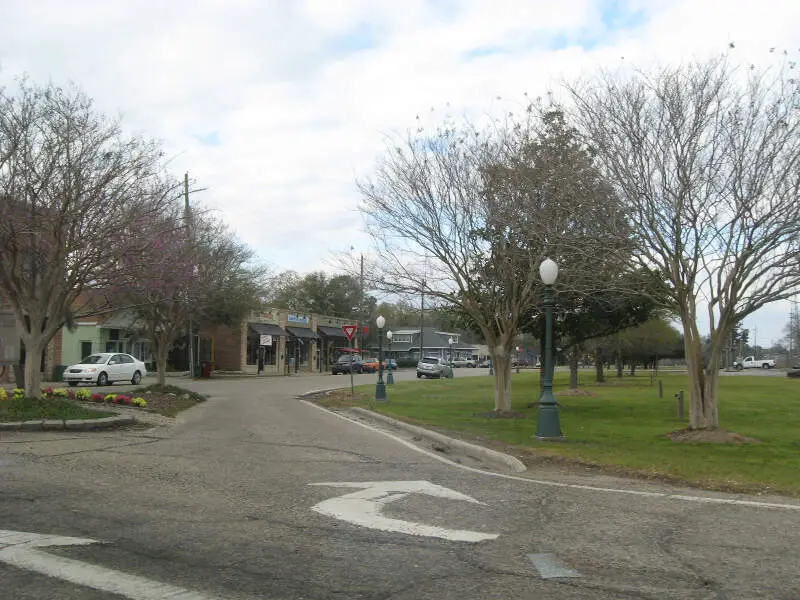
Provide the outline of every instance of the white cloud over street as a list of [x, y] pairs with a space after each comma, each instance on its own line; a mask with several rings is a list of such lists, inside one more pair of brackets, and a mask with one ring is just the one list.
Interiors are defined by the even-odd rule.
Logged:
[[[732, 56], [745, 62], [766, 63], [770, 47], [796, 55], [800, 47], [800, 3], [796, 0], [598, 0], [429, 0], [160, 0], [122, 1], [4, 0], [0, 5], [0, 82], [7, 84], [25, 72], [37, 82], [76, 83], [107, 113], [121, 114], [126, 128], [163, 140], [177, 176], [186, 171], [206, 190], [194, 198], [213, 209], [276, 270], [291, 269], [304, 272], [325, 267], [332, 251], [366, 248], [357, 207], [356, 177], [367, 175], [384, 146], [385, 135], [414, 127], [417, 115], [429, 123], [449, 114], [501, 114], [557, 86], [561, 80], [592, 73], [596, 68], [669, 62], [721, 53], [733, 43]], [[760, 345], [779, 340], [788, 321], [788, 304], [782, 302], [745, 321], [745, 328], [757, 326]]]

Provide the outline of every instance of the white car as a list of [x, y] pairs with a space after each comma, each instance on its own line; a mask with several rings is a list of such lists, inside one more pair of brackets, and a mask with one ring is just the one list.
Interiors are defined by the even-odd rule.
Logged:
[[63, 374], [63, 379], [71, 386], [75, 386], [79, 383], [86, 383], [104, 386], [119, 381], [129, 382], [137, 386], [147, 373], [145, 364], [131, 355], [123, 353], [96, 353], [83, 358], [79, 364], [72, 365], [66, 368]]

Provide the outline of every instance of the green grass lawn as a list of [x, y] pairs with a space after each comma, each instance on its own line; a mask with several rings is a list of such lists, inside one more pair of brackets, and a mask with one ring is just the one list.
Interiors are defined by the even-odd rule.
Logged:
[[542, 442], [534, 439], [538, 409], [527, 405], [539, 399], [539, 372], [523, 372], [512, 376], [512, 409], [525, 417], [516, 419], [487, 418], [493, 407], [493, 377], [468, 377], [445, 380], [400, 382], [388, 387], [388, 403], [371, 403], [374, 385], [357, 388], [357, 405], [372, 407], [385, 414], [412, 422], [533, 449], [540, 455], [555, 455], [580, 462], [606, 466], [616, 471], [668, 478], [707, 488], [757, 492], [775, 492], [800, 496], [800, 380], [783, 377], [742, 376], [720, 378], [720, 427], [756, 439], [761, 443], [730, 444], [674, 442], [665, 435], [688, 426], [688, 390], [686, 396], [685, 420], [679, 421], [677, 414], [677, 402], [673, 396], [679, 389], [689, 390], [686, 375], [661, 374], [664, 396], [659, 399], [657, 383], [652, 386], [649, 372], [619, 379], [613, 373], [604, 385], [595, 383], [593, 373], [580, 373], [580, 389], [590, 392], [591, 396], [558, 395], [568, 388], [567, 373], [557, 374], [553, 390], [559, 402], [562, 431], [566, 437], [566, 442]]
[[99, 418], [112, 416], [116, 413], [88, 410], [78, 405], [73, 401], [61, 398], [26, 399], [14, 399], [10, 398], [6, 401], [0, 402], [0, 422], [6, 422], [47, 419], [61, 419], [65, 420]]

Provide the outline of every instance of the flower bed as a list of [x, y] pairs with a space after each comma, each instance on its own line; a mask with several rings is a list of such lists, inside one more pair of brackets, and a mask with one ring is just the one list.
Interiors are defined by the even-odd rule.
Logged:
[[85, 411], [78, 403], [92, 404], [109, 407], [116, 406], [140, 409], [170, 417], [205, 400], [205, 396], [174, 386], [166, 386], [153, 385], [136, 389], [131, 393], [93, 393], [87, 388], [72, 389], [48, 387], [41, 389], [41, 398], [26, 399], [22, 389], [7, 390], [0, 386], [0, 420], [13, 420], [8, 418], [3, 419], [3, 413], [8, 413], [8, 405], [13, 401], [19, 405], [24, 404], [41, 407], [43, 402], [64, 402], [63, 406], [70, 405]]

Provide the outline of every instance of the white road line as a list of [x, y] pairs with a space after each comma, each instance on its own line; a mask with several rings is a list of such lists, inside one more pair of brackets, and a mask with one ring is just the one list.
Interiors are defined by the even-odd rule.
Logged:
[[457, 463], [437, 454], [418, 447], [414, 444], [390, 433], [347, 417], [306, 400], [301, 400], [301, 402], [339, 418], [390, 438], [399, 443], [409, 448], [436, 460], [467, 471], [504, 479], [530, 483], [538, 485], [599, 492], [676, 500], [688, 502], [745, 506], [763, 509], [779, 509], [800, 511], [800, 504], [790, 504], [765, 502], [727, 498], [710, 497], [679, 494], [672, 494], [665, 492], [651, 492], [568, 483], [530, 478], [488, 471]]
[[571, 578], [582, 577], [579, 572], [566, 566], [555, 554], [547, 553], [539, 554], [528, 554], [528, 557], [539, 572], [540, 576], [545, 579], [562, 578]]

